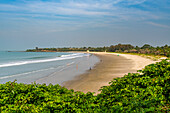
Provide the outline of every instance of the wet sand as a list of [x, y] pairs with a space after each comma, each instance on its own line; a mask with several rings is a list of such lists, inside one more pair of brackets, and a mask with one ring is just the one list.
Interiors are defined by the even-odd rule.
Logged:
[[99, 60], [96, 56], [92, 55], [88, 56], [75, 59], [71, 59], [69, 64], [66, 64], [62, 65], [60, 69], [55, 71], [52, 73], [51, 73], [47, 76], [40, 78], [36, 80], [36, 83], [42, 84], [45, 83], [46, 85], [53, 84], [53, 85], [57, 84], [62, 85], [63, 82], [66, 81], [74, 79], [74, 77], [82, 74], [86, 72], [89, 68], [89, 67], [93, 67]]
[[63, 83], [64, 86], [69, 89], [73, 89], [76, 91], [83, 91], [84, 93], [91, 92], [100, 93], [98, 90], [103, 86], [110, 85], [108, 84], [113, 78], [120, 77], [121, 77], [130, 72], [136, 72], [136, 70], [134, 68], [133, 70], [134, 64], [133, 60], [129, 59], [126, 58], [126, 57], [119, 55], [119, 56], [114, 54], [100, 53], [91, 53], [97, 56], [100, 60], [100, 61], [93, 69], [89, 70], [85, 73], [80, 75], [74, 78], [76, 79], [68, 81]]

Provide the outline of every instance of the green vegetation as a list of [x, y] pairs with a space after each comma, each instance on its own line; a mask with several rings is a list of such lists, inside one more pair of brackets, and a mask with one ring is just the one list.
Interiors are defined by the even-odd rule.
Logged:
[[[162, 61], [162, 62], [156, 64], [152, 64], [148, 66], [146, 66], [144, 70], [140, 71], [138, 71], [142, 74], [137, 73], [139, 74], [132, 73], [127, 75], [121, 78], [117, 78], [113, 80], [115, 81], [110, 82], [111, 86], [106, 86], [101, 89], [102, 93], [97, 96], [103, 98], [98, 98], [101, 103], [102, 101], [103, 109], [103, 110], [107, 108], [107, 109], [111, 109], [115, 111], [122, 112], [165, 112], [169, 111], [170, 105], [170, 77], [170, 63], [166, 61]], [[108, 103], [107, 99], [108, 100], [110, 101]]]
[[87, 47], [89, 48], [85, 47], [77, 48], [75, 47], [71, 48], [73, 47], [66, 48], [68, 47], [60, 48], [38, 48], [38, 50], [36, 46], [36, 49], [29, 49], [25, 51], [28, 52], [60, 52], [75, 51], [87, 51], [87, 50], [99, 52], [104, 52], [106, 49], [106, 47], [96, 47], [98, 48], [91, 47]]
[[113, 52], [128, 53], [137, 53], [141, 55], [142, 54], [148, 55], [152, 55], [152, 56], [154, 55], [170, 57], [170, 46], [166, 45], [161, 47], [157, 46], [158, 47], [153, 47], [147, 44], [146, 44], [141, 47], [136, 46], [136, 47], [133, 46], [129, 44], [120, 44], [113, 46], [113, 45], [109, 47], [109, 52]]
[[46, 113], [51, 112], [83, 112], [81, 113], [88, 112], [94, 112], [98, 113], [103, 112], [139, 112], [143, 113], [148, 112], [169, 112], [170, 108], [170, 61], [164, 60], [158, 63], [146, 66], [140, 73], [130, 73], [123, 77], [114, 79], [111, 81], [109, 86], [105, 86], [100, 89], [101, 93], [96, 96], [93, 95], [93, 93], [89, 92], [85, 94], [81, 92], [76, 92], [73, 90], [69, 90], [65, 88], [58, 85], [50, 85], [46, 86], [45, 84], [39, 85], [41, 84], [25, 84], [13, 82], [8, 82], [5, 84], [0, 84], [0, 111], [5, 113], [12, 112], [42, 112]]
[[105, 52], [105, 51], [109, 52], [113, 52], [128, 53], [135, 53], [149, 55], [154, 55], [170, 57], [170, 46], [166, 45], [161, 47], [157, 46], [158, 47], [152, 47], [151, 45], [147, 44], [146, 44], [141, 47], [136, 46], [136, 47], [133, 46], [129, 44], [120, 44], [116, 45], [112, 45], [109, 47], [96, 47], [98, 48], [92, 47], [88, 47], [74, 48], [76, 47], [70, 48], [72, 47], [68, 48], [40, 48], [36, 47], [36, 49], [30, 49], [26, 51], [29, 52], [58, 52], [75, 51], [86, 51], [88, 50], [92, 52]]

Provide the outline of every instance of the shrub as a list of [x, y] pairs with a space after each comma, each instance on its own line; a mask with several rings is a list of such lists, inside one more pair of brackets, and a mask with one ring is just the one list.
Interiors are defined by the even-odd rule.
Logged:
[[4, 84], [0, 84], [0, 111], [5, 113], [10, 112], [42, 112], [46, 113], [51, 112], [97, 112], [95, 113], [102, 112], [168, 112], [170, 107], [170, 94], [169, 96], [170, 88], [170, 63], [164, 59], [163, 61], [158, 63], [149, 65], [144, 68], [140, 73], [130, 73], [120, 78], [116, 78], [111, 81], [109, 86], [104, 86], [100, 89], [101, 93], [96, 96], [93, 95], [93, 93], [89, 92], [85, 94], [81, 92], [76, 92], [73, 90], [69, 90], [65, 88], [58, 85], [53, 85], [51, 84], [47, 86], [44, 84], [25, 84], [21, 83], [19, 84], [15, 82], [8, 82]]

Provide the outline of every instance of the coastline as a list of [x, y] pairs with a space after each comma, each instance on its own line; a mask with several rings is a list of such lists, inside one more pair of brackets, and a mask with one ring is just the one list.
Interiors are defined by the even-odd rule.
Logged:
[[128, 73], [134, 73], [138, 71], [136, 70], [140, 70], [143, 68], [147, 65], [157, 62], [158, 61], [153, 61], [153, 60], [142, 57], [141, 56], [124, 54], [116, 53], [95, 52], [89, 52], [92, 54], [96, 56], [100, 59], [100, 62], [96, 64], [96, 66], [91, 70], [86, 71], [86, 73], [80, 75], [75, 77], [73, 80], [70, 80], [63, 83], [63, 86], [69, 89], [72, 89], [76, 91], [81, 91], [85, 93], [89, 92], [95, 92], [95, 94], [101, 93], [98, 91], [102, 86], [106, 86], [110, 84], [108, 83], [114, 78], [121, 77]]
[[58, 84], [62, 86], [62, 83], [66, 81], [68, 81], [74, 79], [74, 77], [75, 77], [84, 73], [91, 67], [91, 68], [95, 66], [94, 65], [99, 62], [99, 59], [94, 55], [89, 55], [91, 56], [86, 56], [75, 59], [71, 59], [66, 61], [71, 63], [66, 63], [61, 66], [60, 67], [62, 68], [52, 73], [47, 76], [40, 78], [36, 80], [36, 83], [42, 84], [44, 83], [48, 85], [51, 84], [56, 85], [54, 84]]
[[[72, 80], [74, 77], [84, 73], [91, 67], [93, 67], [99, 60], [96, 56], [88, 54], [76, 53], [59, 52], [55, 53], [47, 52], [42, 53], [34, 52], [27, 53], [25, 52], [13, 52], [9, 53], [5, 51], [1, 53], [0, 66], [0, 72], [1, 70], [0, 77], [0, 83], [2, 84], [11, 81], [18, 80], [15, 82], [19, 83], [30, 84], [35, 82], [38, 84], [43, 84], [45, 83], [46, 85], [53, 84], [53, 85], [57, 84], [61, 85], [65, 81]], [[9, 60], [7, 59], [6, 61], [6, 57], [8, 57], [9, 55]]]

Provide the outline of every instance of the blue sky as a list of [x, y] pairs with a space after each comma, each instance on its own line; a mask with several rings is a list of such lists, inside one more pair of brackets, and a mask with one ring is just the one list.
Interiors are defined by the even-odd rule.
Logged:
[[129, 43], [135, 45], [141, 46], [146, 43], [150, 44], [154, 46], [159, 46], [163, 45], [168, 44], [170, 45], [170, 0], [0, 0], [0, 50], [23, 50], [28, 48], [41, 47], [72, 47], [95, 46], [93, 47], [102, 46], [107, 46], [114, 45], [120, 43]]

